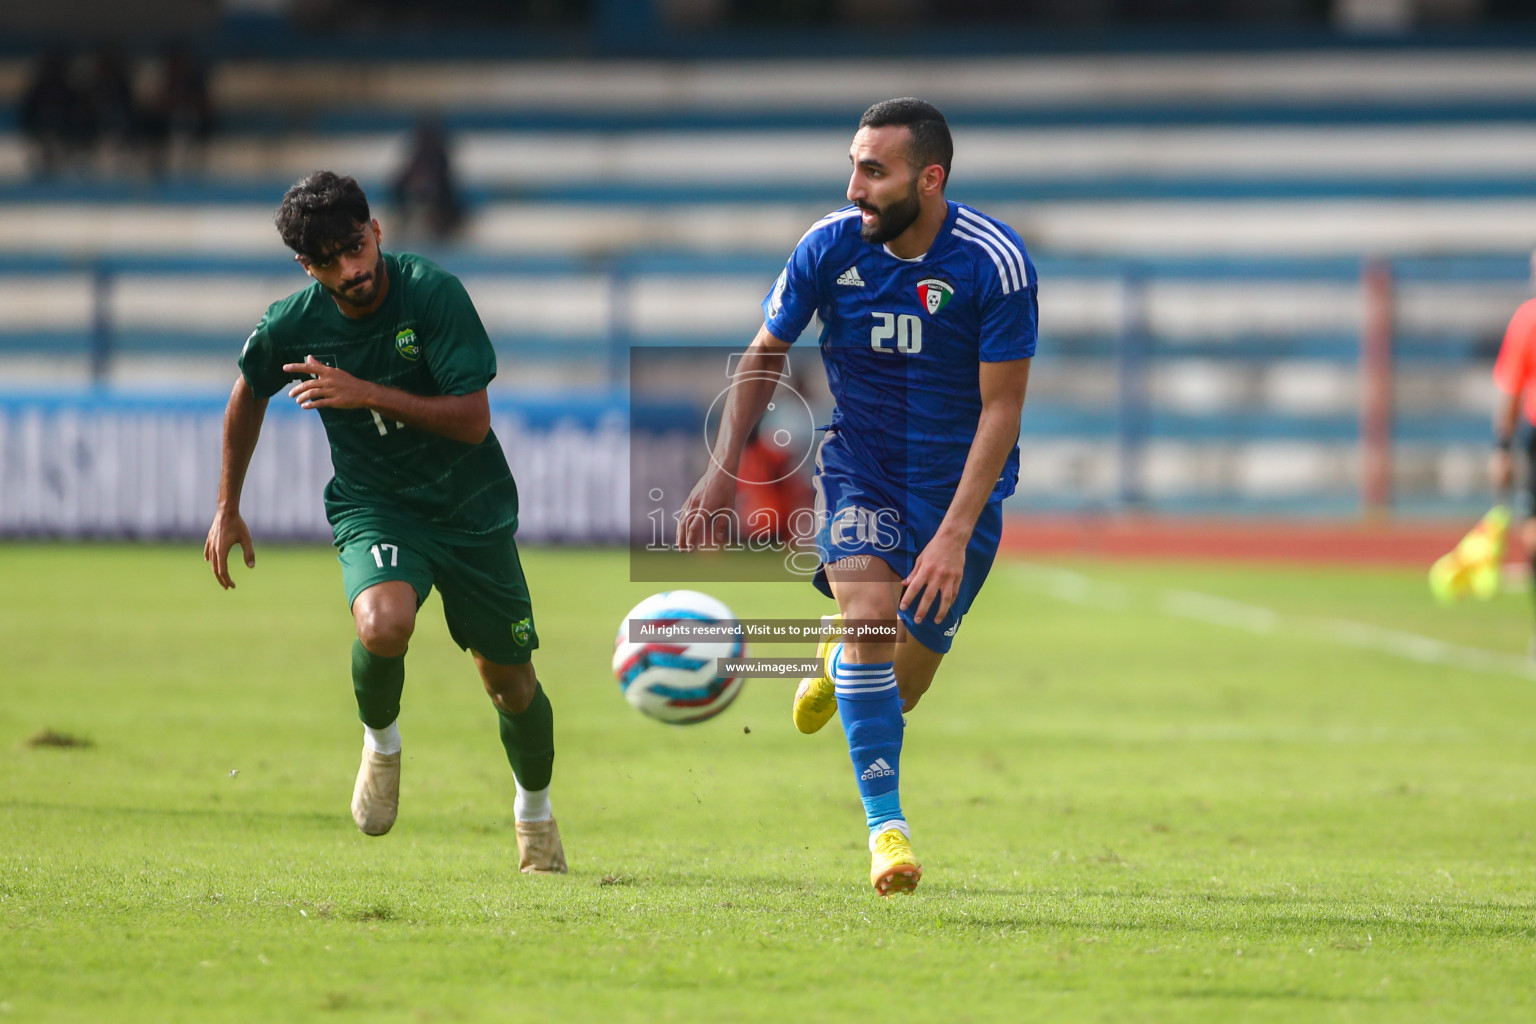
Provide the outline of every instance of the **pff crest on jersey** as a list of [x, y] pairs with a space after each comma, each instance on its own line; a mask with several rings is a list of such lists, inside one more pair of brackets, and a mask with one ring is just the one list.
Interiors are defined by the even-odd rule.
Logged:
[[401, 356], [410, 361], [416, 361], [420, 355], [420, 349], [416, 333], [412, 328], [405, 328], [398, 332], [395, 339], [395, 347]]
[[934, 315], [944, 308], [955, 294], [954, 288], [945, 281], [935, 278], [928, 278], [919, 282], [916, 287], [919, 298], [925, 308], [930, 315]]

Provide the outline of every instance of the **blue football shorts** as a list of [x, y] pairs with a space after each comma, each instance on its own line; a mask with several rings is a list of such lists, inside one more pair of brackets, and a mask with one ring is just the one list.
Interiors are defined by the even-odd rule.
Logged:
[[[912, 572], [918, 554], [936, 533], [948, 507], [910, 491], [854, 459], [836, 432], [829, 432], [818, 453], [815, 480], [818, 566], [813, 582], [819, 591], [832, 597], [824, 565], [854, 556], [875, 556], [886, 563], [903, 580]], [[910, 636], [937, 653], [948, 653], [962, 620], [983, 585], [993, 563], [1001, 538], [1002, 523], [1001, 498], [989, 501], [979, 517], [967, 547], [965, 569], [957, 597], [944, 618], [933, 622], [936, 600], [924, 622], [915, 622], [911, 609], [898, 613]]]

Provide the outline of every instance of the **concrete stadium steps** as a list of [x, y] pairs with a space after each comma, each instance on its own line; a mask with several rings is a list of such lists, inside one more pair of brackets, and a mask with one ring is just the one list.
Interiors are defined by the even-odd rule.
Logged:
[[[1330, 255], [1515, 252], [1530, 250], [1536, 207], [1536, 194], [1528, 199], [1433, 201], [1394, 200], [1248, 201], [1152, 201], [985, 203], [986, 211], [1014, 225], [1034, 253], [1067, 252], [1131, 256], [1230, 254]], [[751, 251], [780, 262], [811, 223], [841, 202], [835, 192], [824, 202], [789, 204], [723, 204], [660, 206], [608, 206], [592, 203], [497, 203], [481, 208], [460, 237], [467, 253], [559, 257], [679, 250], [707, 253]], [[280, 249], [270, 220], [275, 204], [0, 203], [0, 254], [191, 253], [261, 255]], [[408, 244], [391, 232], [387, 207], [381, 211], [389, 245]], [[953, 198], [966, 200], [965, 187], [957, 183]]]
[[901, 61], [844, 59], [794, 61], [664, 62], [374, 63], [350, 66], [333, 63], [229, 63], [216, 70], [213, 87], [216, 100], [229, 107], [266, 105], [313, 106], [317, 97], [360, 96], [377, 106], [416, 112], [466, 107], [570, 109], [751, 111], [779, 108], [840, 113], [889, 96], [920, 95], [943, 107], [1022, 110], [1070, 103], [1083, 105], [1125, 101], [1148, 105], [1208, 101], [1425, 99], [1440, 102], [1488, 97], [1536, 99], [1527, 53], [1513, 49], [1406, 53], [1296, 53], [1193, 56], [1168, 54], [1008, 58], [905, 58]]
[[[1356, 181], [1472, 189], [1480, 182], [1527, 178], [1536, 162], [1536, 128], [1527, 123], [1362, 126], [1329, 125], [1198, 128], [1143, 127], [987, 128], [956, 126], [958, 181], [1018, 187], [1101, 183], [1111, 187], [1137, 181], [1208, 182], [1252, 180], [1279, 192], [1286, 184], [1339, 188]], [[834, 190], [847, 169], [848, 130], [721, 130], [688, 131], [462, 131], [451, 136], [456, 173], [467, 189], [487, 191], [587, 186], [601, 199], [601, 187], [719, 186], [801, 192], [811, 199]], [[206, 177], [231, 189], [265, 190], [322, 166], [343, 168], [368, 183], [384, 183], [405, 158], [410, 138], [402, 132], [341, 135], [301, 132], [274, 138], [251, 134], [217, 135], [207, 150]], [[0, 182], [23, 180], [26, 173], [25, 148], [18, 134], [0, 135]], [[72, 184], [83, 197], [92, 195], [89, 179]], [[171, 182], [169, 191], [198, 182]]]
[[[1178, 432], [1236, 433], [1269, 431], [1262, 418], [1271, 417], [1280, 429], [1297, 429], [1297, 421], [1315, 420], [1318, 432], [1332, 437], [1357, 435], [1362, 376], [1355, 364], [1326, 359], [1251, 361], [1238, 357], [1228, 360], [1161, 358], [1148, 374], [1149, 406], [1175, 417], [1211, 417], [1210, 425], [1169, 423]], [[1042, 356], [1032, 369], [1031, 385], [1036, 391], [1027, 417], [1034, 433], [1112, 434], [1119, 427], [1116, 419], [1103, 411], [1116, 408], [1118, 381], [1114, 362], [1082, 360], [1056, 355], [1052, 338], [1041, 341]], [[1487, 363], [1469, 365], [1400, 367], [1393, 381], [1397, 412], [1405, 419], [1403, 429], [1423, 439], [1426, 433], [1449, 439], [1473, 429], [1479, 442], [1487, 435], [1487, 415], [1496, 398]]]
[[[1511, 49], [1353, 50], [994, 57], [904, 57], [899, 61], [850, 58], [705, 61], [441, 60], [226, 60], [212, 68], [210, 89], [220, 110], [274, 110], [302, 114], [320, 109], [382, 109], [413, 113], [459, 109], [608, 112], [620, 117], [659, 111], [746, 113], [781, 111], [830, 115], [851, 122], [867, 103], [890, 96], [920, 95], [945, 108], [1021, 112], [1067, 106], [1311, 103], [1316, 105], [1414, 100], [1440, 104], [1492, 99], [1536, 100], [1527, 51]], [[0, 60], [0, 105], [16, 99], [23, 89], [30, 61]], [[140, 67], [141, 84], [149, 85], [152, 69]]]
[[[959, 149], [952, 195], [1010, 220], [1036, 252], [1340, 254], [1512, 250], [1528, 247], [1536, 212], [1536, 84], [1526, 53], [1515, 49], [1195, 55], [1133, 55], [868, 61], [566, 62], [404, 62], [230, 61], [214, 69], [213, 90], [225, 117], [201, 179], [161, 184], [81, 178], [28, 185], [24, 149], [14, 132], [0, 133], [0, 252], [265, 252], [274, 247], [269, 214], [285, 184], [321, 165], [359, 175], [377, 200], [408, 145], [407, 128], [420, 113], [441, 113], [454, 130], [458, 170], [475, 210], [464, 239], [471, 252], [566, 256], [655, 249], [754, 250], [780, 257], [813, 219], [841, 204], [848, 138], [857, 113], [870, 99], [905, 93], [928, 95], [952, 113]], [[0, 109], [19, 93], [27, 66], [0, 61]]]

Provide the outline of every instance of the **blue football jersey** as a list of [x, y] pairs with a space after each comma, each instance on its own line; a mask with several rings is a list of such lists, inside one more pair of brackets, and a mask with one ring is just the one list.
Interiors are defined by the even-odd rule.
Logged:
[[[909, 261], [861, 238], [859, 208], [850, 205], [819, 220], [799, 242], [763, 305], [766, 327], [778, 339], [794, 343], [815, 313], [823, 323], [820, 347], [836, 408], [831, 426], [856, 459], [893, 482], [947, 505], [958, 484], [981, 414], [978, 364], [1032, 357], [1036, 347], [1038, 313], [1036, 272], [1018, 235], [1011, 228], [961, 203], [950, 202], [948, 215], [928, 254]], [[994, 499], [1013, 493], [1019, 469], [1016, 445], [993, 491]]]

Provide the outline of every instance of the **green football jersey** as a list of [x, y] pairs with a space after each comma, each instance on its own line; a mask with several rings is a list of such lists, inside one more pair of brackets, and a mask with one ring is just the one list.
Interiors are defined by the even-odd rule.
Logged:
[[[270, 306], [244, 347], [238, 363], [255, 394], [266, 399], [291, 385], [295, 379], [282, 370], [283, 364], [303, 362], [308, 355], [362, 379], [421, 395], [461, 395], [483, 390], [497, 373], [494, 349], [461, 281], [430, 261], [409, 253], [384, 253], [390, 288], [380, 308], [361, 318], [347, 317], [318, 282]], [[445, 541], [474, 540], [517, 524], [517, 490], [502, 450], [493, 432], [476, 445], [405, 426], [368, 409], [318, 409], [328, 439], [335, 474], [323, 493], [327, 515], [334, 528], [356, 516], [376, 517], [429, 531]]]

